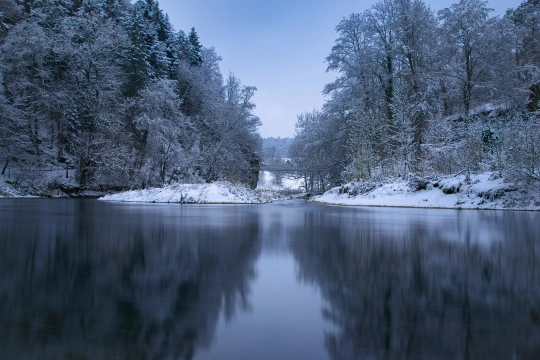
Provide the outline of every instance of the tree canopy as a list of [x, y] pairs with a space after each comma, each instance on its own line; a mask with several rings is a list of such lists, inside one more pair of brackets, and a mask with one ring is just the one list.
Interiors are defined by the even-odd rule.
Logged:
[[48, 175], [51, 169], [67, 169], [79, 187], [100, 189], [155, 186], [176, 181], [187, 182], [204, 182], [222, 179], [248, 182], [260, 149], [259, 120], [254, 114], [253, 96], [257, 88], [243, 85], [232, 73], [226, 82], [219, 70], [220, 58], [212, 47], [204, 47], [194, 27], [188, 34], [175, 30], [155, 0], [140, 0], [132, 4], [126, 0], [1, 0], [0, 5], [0, 157], [2, 173], [15, 185], [31, 187], [34, 182], [52, 181]]
[[538, 153], [538, 105], [540, 97], [540, 60], [537, 36], [540, 5], [538, 1], [527, 0], [516, 9], [509, 9], [504, 17], [492, 17], [488, 2], [479, 0], [461, 0], [436, 14], [421, 0], [381, 0], [363, 13], [354, 13], [345, 18], [336, 26], [337, 38], [327, 58], [328, 70], [337, 73], [336, 80], [325, 86], [326, 103], [320, 111], [306, 113], [298, 116], [297, 135], [291, 149], [291, 156], [299, 168], [313, 170], [305, 175], [314, 190], [322, 191], [343, 182], [366, 180], [376, 177], [397, 176], [413, 173], [426, 175], [434, 173], [444, 174], [462, 171], [496, 170], [522, 180], [538, 180], [539, 157], [532, 155]]

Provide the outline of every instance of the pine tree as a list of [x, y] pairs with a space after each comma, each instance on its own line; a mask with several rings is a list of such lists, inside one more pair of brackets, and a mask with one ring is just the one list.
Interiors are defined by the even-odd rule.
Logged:
[[202, 62], [201, 52], [202, 46], [199, 41], [199, 38], [194, 28], [192, 28], [189, 34], [188, 39], [188, 60], [191, 66], [201, 66]]
[[250, 162], [257, 157], [259, 120], [253, 113], [254, 105], [251, 100], [255, 87], [241, 87], [239, 81], [229, 81], [231, 98], [226, 98], [224, 82], [218, 64], [221, 59], [212, 48], [203, 48], [194, 28], [188, 35], [181, 31], [175, 33], [169, 19], [154, 0], [140, 0], [132, 5], [126, 0], [21, 0], [17, 11], [4, 12], [0, 21], [4, 32], [0, 38], [0, 171], [34, 168], [44, 165], [62, 167], [76, 166], [76, 180], [83, 186], [133, 185], [142, 186], [184, 179], [206, 180], [231, 179], [246, 181], [252, 171]]
[[118, 23], [123, 23], [128, 13], [130, 5], [128, 1], [122, 0], [84, 0], [83, 4], [81, 8], [85, 13], [89, 14], [91, 13], [95, 15], [99, 14], [99, 15], [112, 20]]

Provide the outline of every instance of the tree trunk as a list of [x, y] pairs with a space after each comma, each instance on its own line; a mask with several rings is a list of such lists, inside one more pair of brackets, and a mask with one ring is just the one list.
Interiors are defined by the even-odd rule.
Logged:
[[7, 168], [10, 160], [9, 157], [6, 160], [5, 165], [3, 167], [1, 174], [4, 175]]
[[540, 83], [536, 83], [530, 87], [531, 95], [530, 93], [528, 108], [531, 111], [535, 111], [539, 109], [540, 109]]

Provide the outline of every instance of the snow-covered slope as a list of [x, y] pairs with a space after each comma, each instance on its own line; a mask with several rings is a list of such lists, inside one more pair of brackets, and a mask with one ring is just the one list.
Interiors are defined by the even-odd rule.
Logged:
[[321, 196], [314, 197], [311, 201], [328, 204], [343, 205], [438, 208], [491, 209], [540, 210], [540, 192], [538, 188], [533, 186], [523, 187], [508, 183], [494, 173], [487, 172], [472, 176], [468, 181], [465, 175], [423, 178], [413, 177], [408, 178], [388, 179], [378, 182], [351, 183], [331, 189]]
[[23, 195], [15, 191], [10, 187], [0, 184], [0, 198], [1, 198], [22, 197]]
[[33, 196], [27, 195], [17, 190], [12, 186], [6, 183], [4, 178], [0, 175], [0, 198], [16, 198], [35, 197]]
[[261, 171], [260, 178], [258, 183], [257, 190], [266, 191], [297, 192], [301, 192], [303, 188], [303, 179], [290, 176], [286, 175], [282, 176], [281, 181], [277, 181], [275, 176], [272, 172], [268, 171]]
[[191, 203], [208, 204], [213, 203], [218, 204], [257, 204], [270, 202], [270, 199], [265, 198], [259, 194], [240, 185], [235, 185], [225, 182], [217, 182], [210, 184], [176, 184], [161, 188], [153, 188], [149, 189], [128, 191], [105, 196], [98, 199], [105, 201], [138, 202], [165, 203]]

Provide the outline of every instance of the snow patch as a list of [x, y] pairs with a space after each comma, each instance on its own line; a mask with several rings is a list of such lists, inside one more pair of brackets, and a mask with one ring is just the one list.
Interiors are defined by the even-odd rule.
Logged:
[[274, 173], [269, 171], [262, 171], [259, 180], [256, 191], [262, 194], [266, 198], [272, 199], [274, 201], [284, 200], [300, 194], [304, 191], [303, 181], [300, 177], [296, 177], [289, 174], [284, 174], [278, 179]]
[[34, 198], [35, 196], [28, 195], [20, 191], [19, 191], [12, 186], [7, 183], [6, 182], [4, 177], [2, 176], [0, 179], [0, 198]]
[[399, 207], [440, 208], [465, 209], [497, 209], [520, 210], [540, 210], [540, 190], [534, 186], [519, 187], [515, 184], [507, 183], [495, 173], [487, 172], [471, 176], [469, 180], [465, 175], [420, 178], [412, 176], [407, 178], [387, 179], [377, 182], [350, 183], [330, 190], [322, 195], [313, 197], [311, 201], [324, 204]]
[[264, 191], [270, 191], [293, 192], [298, 192], [302, 191], [303, 187], [303, 182], [302, 178], [293, 176], [286, 174], [282, 175], [280, 179], [277, 179], [275, 174], [269, 171], [262, 171], [257, 187], [257, 190]]
[[105, 196], [98, 199], [104, 201], [137, 202], [164, 203], [177, 203], [208, 204], [258, 204], [271, 202], [271, 199], [264, 197], [259, 193], [248, 189], [241, 185], [237, 185], [226, 182], [216, 182], [209, 184], [177, 184], [171, 185], [161, 188], [154, 188], [139, 190], [128, 191]]

